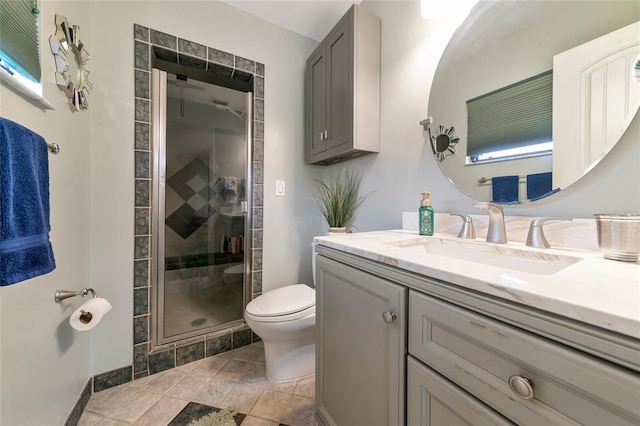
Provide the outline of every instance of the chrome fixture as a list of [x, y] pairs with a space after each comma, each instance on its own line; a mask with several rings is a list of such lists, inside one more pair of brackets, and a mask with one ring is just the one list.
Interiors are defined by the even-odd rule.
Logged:
[[549, 248], [550, 245], [544, 234], [543, 229], [543, 224], [549, 221], [572, 221], [572, 218], [534, 218], [531, 223], [529, 230], [526, 241], [526, 246], [530, 247], [539, 248]]
[[83, 297], [91, 293], [93, 298], [97, 298], [96, 292], [91, 288], [84, 288], [79, 291], [57, 290], [54, 297], [55, 302], [58, 303], [63, 300], [73, 297], [77, 296], [81, 296]]
[[534, 398], [534, 388], [531, 379], [525, 376], [514, 375], [509, 377], [509, 385], [512, 391], [519, 397], [526, 400], [530, 400]]
[[472, 219], [471, 217], [467, 215], [454, 213], [450, 213], [450, 216], [458, 216], [462, 218], [462, 228], [456, 238], [471, 239], [475, 239], [476, 237]]
[[57, 154], [60, 152], [60, 148], [58, 144], [56, 143], [47, 143], [48, 150], [53, 154]]
[[500, 205], [493, 203], [473, 203], [473, 207], [482, 210], [487, 210], [489, 214], [489, 221], [486, 240], [488, 242], [498, 243], [503, 244], [507, 242], [506, 230], [503, 209]]
[[382, 316], [385, 323], [389, 324], [393, 322], [397, 317], [397, 316], [393, 311], [389, 311], [387, 310], [383, 312]]
[[428, 131], [431, 123], [433, 122], [432, 117], [427, 117], [419, 122], [420, 125], [423, 126], [424, 131]]

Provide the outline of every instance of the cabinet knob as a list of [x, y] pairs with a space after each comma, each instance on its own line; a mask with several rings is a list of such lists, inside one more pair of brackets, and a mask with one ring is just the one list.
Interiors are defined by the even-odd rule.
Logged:
[[533, 383], [528, 377], [524, 376], [518, 376], [514, 375], [514, 376], [509, 377], [509, 385], [512, 391], [519, 397], [526, 400], [530, 400], [534, 398], [534, 394]]
[[395, 313], [391, 311], [384, 311], [382, 315], [384, 321], [388, 324], [392, 323], [396, 318], [397, 317]]

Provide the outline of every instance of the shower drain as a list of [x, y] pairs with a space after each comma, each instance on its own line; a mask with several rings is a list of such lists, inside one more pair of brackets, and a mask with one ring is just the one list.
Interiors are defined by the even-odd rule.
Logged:
[[207, 321], [207, 319], [205, 318], [199, 318], [195, 320], [194, 319], [191, 323], [191, 326], [196, 327], [196, 326], [200, 326], [206, 323]]

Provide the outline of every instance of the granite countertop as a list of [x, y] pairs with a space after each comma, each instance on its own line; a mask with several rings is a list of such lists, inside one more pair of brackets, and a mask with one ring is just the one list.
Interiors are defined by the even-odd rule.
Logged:
[[436, 234], [432, 237], [421, 237], [416, 231], [404, 230], [392, 230], [316, 237], [314, 241], [318, 244], [474, 290], [479, 292], [536, 308], [629, 336], [640, 339], [640, 262], [623, 262], [604, 259], [599, 251], [566, 249], [562, 248], [536, 249], [526, 247], [520, 242], [510, 242], [506, 245], [486, 243], [481, 237], [470, 243], [508, 254], [513, 249], [524, 252], [532, 259], [542, 261], [553, 258], [560, 259], [570, 256], [576, 262], [556, 272], [545, 274], [524, 272], [427, 252], [410, 248], [414, 243], [428, 239], [437, 244], [465, 244], [468, 240], [460, 240], [448, 234]]

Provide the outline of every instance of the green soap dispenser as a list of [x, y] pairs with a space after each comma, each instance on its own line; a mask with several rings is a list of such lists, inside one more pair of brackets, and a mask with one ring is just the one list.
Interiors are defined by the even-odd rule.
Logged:
[[423, 192], [422, 194], [423, 198], [419, 209], [419, 234], [421, 235], [432, 236], [434, 232], [434, 210], [431, 204], [430, 196], [430, 192]]

